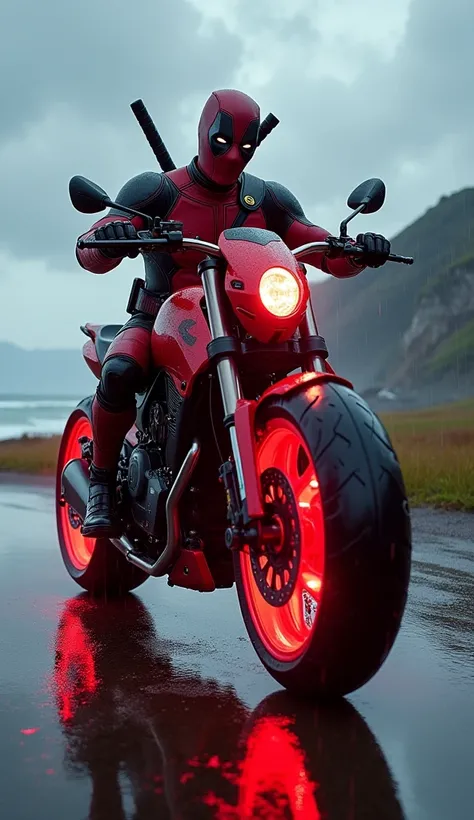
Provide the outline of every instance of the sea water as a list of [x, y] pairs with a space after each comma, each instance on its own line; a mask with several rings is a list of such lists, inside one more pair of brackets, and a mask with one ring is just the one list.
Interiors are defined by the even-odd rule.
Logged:
[[56, 396], [52, 397], [44, 396], [34, 396], [0, 395], [0, 441], [19, 438], [23, 436], [34, 437], [52, 436], [62, 433], [66, 422], [71, 412], [79, 402], [81, 398]]

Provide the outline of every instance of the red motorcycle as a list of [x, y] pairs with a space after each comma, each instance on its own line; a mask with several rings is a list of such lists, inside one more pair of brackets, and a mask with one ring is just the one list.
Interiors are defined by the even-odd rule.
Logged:
[[[204, 592], [236, 585], [245, 626], [261, 662], [280, 684], [299, 694], [346, 694], [362, 686], [378, 671], [394, 643], [405, 608], [411, 563], [411, 529], [408, 503], [399, 463], [384, 427], [347, 380], [337, 375], [327, 361], [328, 350], [316, 327], [303, 260], [313, 251], [356, 255], [362, 251], [347, 238], [347, 224], [356, 214], [377, 212], [385, 200], [385, 185], [375, 178], [358, 186], [347, 201], [353, 212], [341, 224], [340, 236], [290, 250], [275, 233], [246, 227], [224, 230], [217, 245], [183, 236], [182, 223], [148, 219], [149, 228], [132, 241], [79, 240], [79, 247], [136, 246], [143, 254], [154, 249], [199, 252], [204, 257], [197, 267], [202, 284], [176, 291], [162, 304], [151, 336], [154, 373], [149, 389], [137, 398], [137, 419], [124, 441], [117, 476], [117, 490], [123, 537], [110, 540], [84, 538], [80, 533], [87, 500], [91, 457], [91, 397], [84, 399], [69, 417], [62, 439], [57, 470], [57, 523], [62, 556], [68, 572], [78, 584], [93, 594], [125, 594], [150, 577], [168, 576], [168, 583]], [[113, 205], [128, 214], [137, 212], [113, 203], [102, 189], [82, 177], [72, 178], [69, 191], [74, 207], [89, 214]], [[84, 358], [98, 379], [105, 353], [119, 326], [85, 325]], [[392, 255], [389, 260], [411, 264], [414, 259]]]

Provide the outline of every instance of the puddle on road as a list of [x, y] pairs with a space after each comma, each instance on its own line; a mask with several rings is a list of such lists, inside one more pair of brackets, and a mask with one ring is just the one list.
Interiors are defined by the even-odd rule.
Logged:
[[[164, 583], [147, 582], [139, 597], [130, 596], [127, 601], [96, 604], [77, 593], [57, 558], [53, 520], [41, 517], [0, 555], [0, 756], [0, 817], [37, 820], [40, 805], [41, 816], [69, 820], [127, 818], [218, 818], [222, 820], [256, 817], [343, 820], [466, 820], [474, 803], [474, 732], [473, 577], [468, 570], [471, 558], [457, 545], [451, 563], [444, 547], [433, 555], [428, 548], [416, 555], [407, 613], [394, 650], [378, 675], [348, 700], [332, 707], [303, 705], [281, 691], [260, 666], [244, 634], [233, 591], [206, 596], [169, 589]], [[21, 530], [23, 511], [11, 508], [12, 523]]]

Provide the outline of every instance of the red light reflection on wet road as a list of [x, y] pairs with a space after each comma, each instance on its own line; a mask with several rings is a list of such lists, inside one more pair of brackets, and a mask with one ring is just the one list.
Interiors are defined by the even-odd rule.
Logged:
[[[167, 647], [156, 635], [154, 622], [139, 599], [128, 598], [125, 603], [99, 604], [81, 596], [66, 603], [58, 627], [52, 683], [60, 721], [64, 734], [66, 762], [91, 783], [90, 818], [120, 816], [125, 798], [135, 804], [136, 817], [178, 817], [196, 820], [319, 820], [323, 817], [363, 817], [364, 801], [375, 783], [383, 813], [366, 815], [402, 820], [404, 815], [396, 793], [391, 773], [371, 731], [348, 701], [330, 706], [303, 706], [284, 693], [273, 693], [251, 713], [230, 688], [225, 689], [212, 682], [172, 666]], [[61, 774], [51, 761], [47, 775]]]
[[81, 610], [88, 606], [87, 601], [77, 600], [69, 609], [67, 618], [60, 627], [58, 634], [55, 674], [55, 681], [57, 696], [59, 701], [58, 709], [61, 720], [66, 722], [72, 720], [75, 710], [85, 695], [93, 695], [99, 683], [95, 670], [93, 647], [81, 620]]
[[[198, 798], [202, 808], [206, 806], [217, 820], [243, 820], [247, 818], [275, 818], [288, 816], [310, 820], [320, 820], [321, 816], [316, 803], [315, 788], [306, 771], [304, 757], [296, 735], [291, 732], [291, 719], [271, 716], [258, 719], [246, 741], [243, 761], [225, 761], [215, 754], [204, 760], [196, 757], [190, 760], [179, 778], [182, 788], [193, 781], [197, 786], [201, 770], [214, 770], [218, 778], [231, 783], [237, 790], [237, 805], [231, 805], [213, 791], [209, 791]], [[91, 604], [83, 598], [70, 602], [58, 632], [54, 681], [60, 719], [66, 724], [72, 721], [78, 708], [100, 689], [100, 680], [97, 675], [94, 654], [98, 650], [84, 625], [84, 615]], [[33, 734], [39, 729], [23, 729], [23, 734]], [[155, 782], [155, 793], [162, 791]]]
[[265, 820], [288, 817], [305, 820], [322, 820], [315, 794], [318, 786], [309, 778], [305, 765], [304, 755], [297, 738], [291, 730], [291, 720], [283, 717], [263, 717], [256, 723], [246, 744], [245, 756], [236, 773], [234, 763], [221, 761], [216, 755], [201, 763], [195, 759], [188, 762], [193, 771], [182, 774], [181, 779], [182, 785], [197, 776], [199, 767], [219, 770], [220, 776], [238, 786], [238, 806], [230, 805], [211, 791], [203, 796], [202, 803], [215, 811], [215, 820], [250, 820], [255, 817]]
[[288, 808], [294, 818], [304, 818], [304, 820], [320, 820], [321, 816], [316, 803], [315, 793], [317, 786], [310, 780], [305, 767], [304, 754], [299, 745], [297, 738], [291, 731], [291, 722], [288, 718], [267, 717], [260, 720], [254, 728], [248, 742], [239, 785], [239, 817], [271, 817], [272, 807], [270, 801], [276, 800], [275, 808], [283, 812]]

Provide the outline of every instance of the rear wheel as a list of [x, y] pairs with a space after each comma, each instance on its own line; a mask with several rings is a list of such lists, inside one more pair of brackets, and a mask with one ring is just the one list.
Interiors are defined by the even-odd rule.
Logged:
[[361, 398], [347, 388], [333, 384], [304, 387], [288, 395], [271, 397], [260, 407], [257, 419], [257, 462], [267, 514], [278, 536], [271, 543], [234, 554], [234, 565], [240, 605], [250, 638], [263, 664], [276, 680], [299, 695], [344, 695], [360, 687], [376, 673], [387, 656], [398, 633], [406, 601], [411, 562], [411, 534], [407, 500], [399, 464], [383, 426]]
[[81, 457], [81, 446], [78, 440], [84, 436], [92, 439], [91, 414], [92, 402], [90, 398], [80, 403], [69, 418], [62, 437], [57, 465], [56, 488], [56, 515], [58, 536], [62, 557], [67, 571], [77, 584], [94, 595], [120, 596], [141, 585], [149, 576], [130, 564], [107, 539], [84, 538], [81, 533], [82, 520], [76, 511], [67, 503], [61, 502], [61, 478], [64, 467], [70, 460]]

